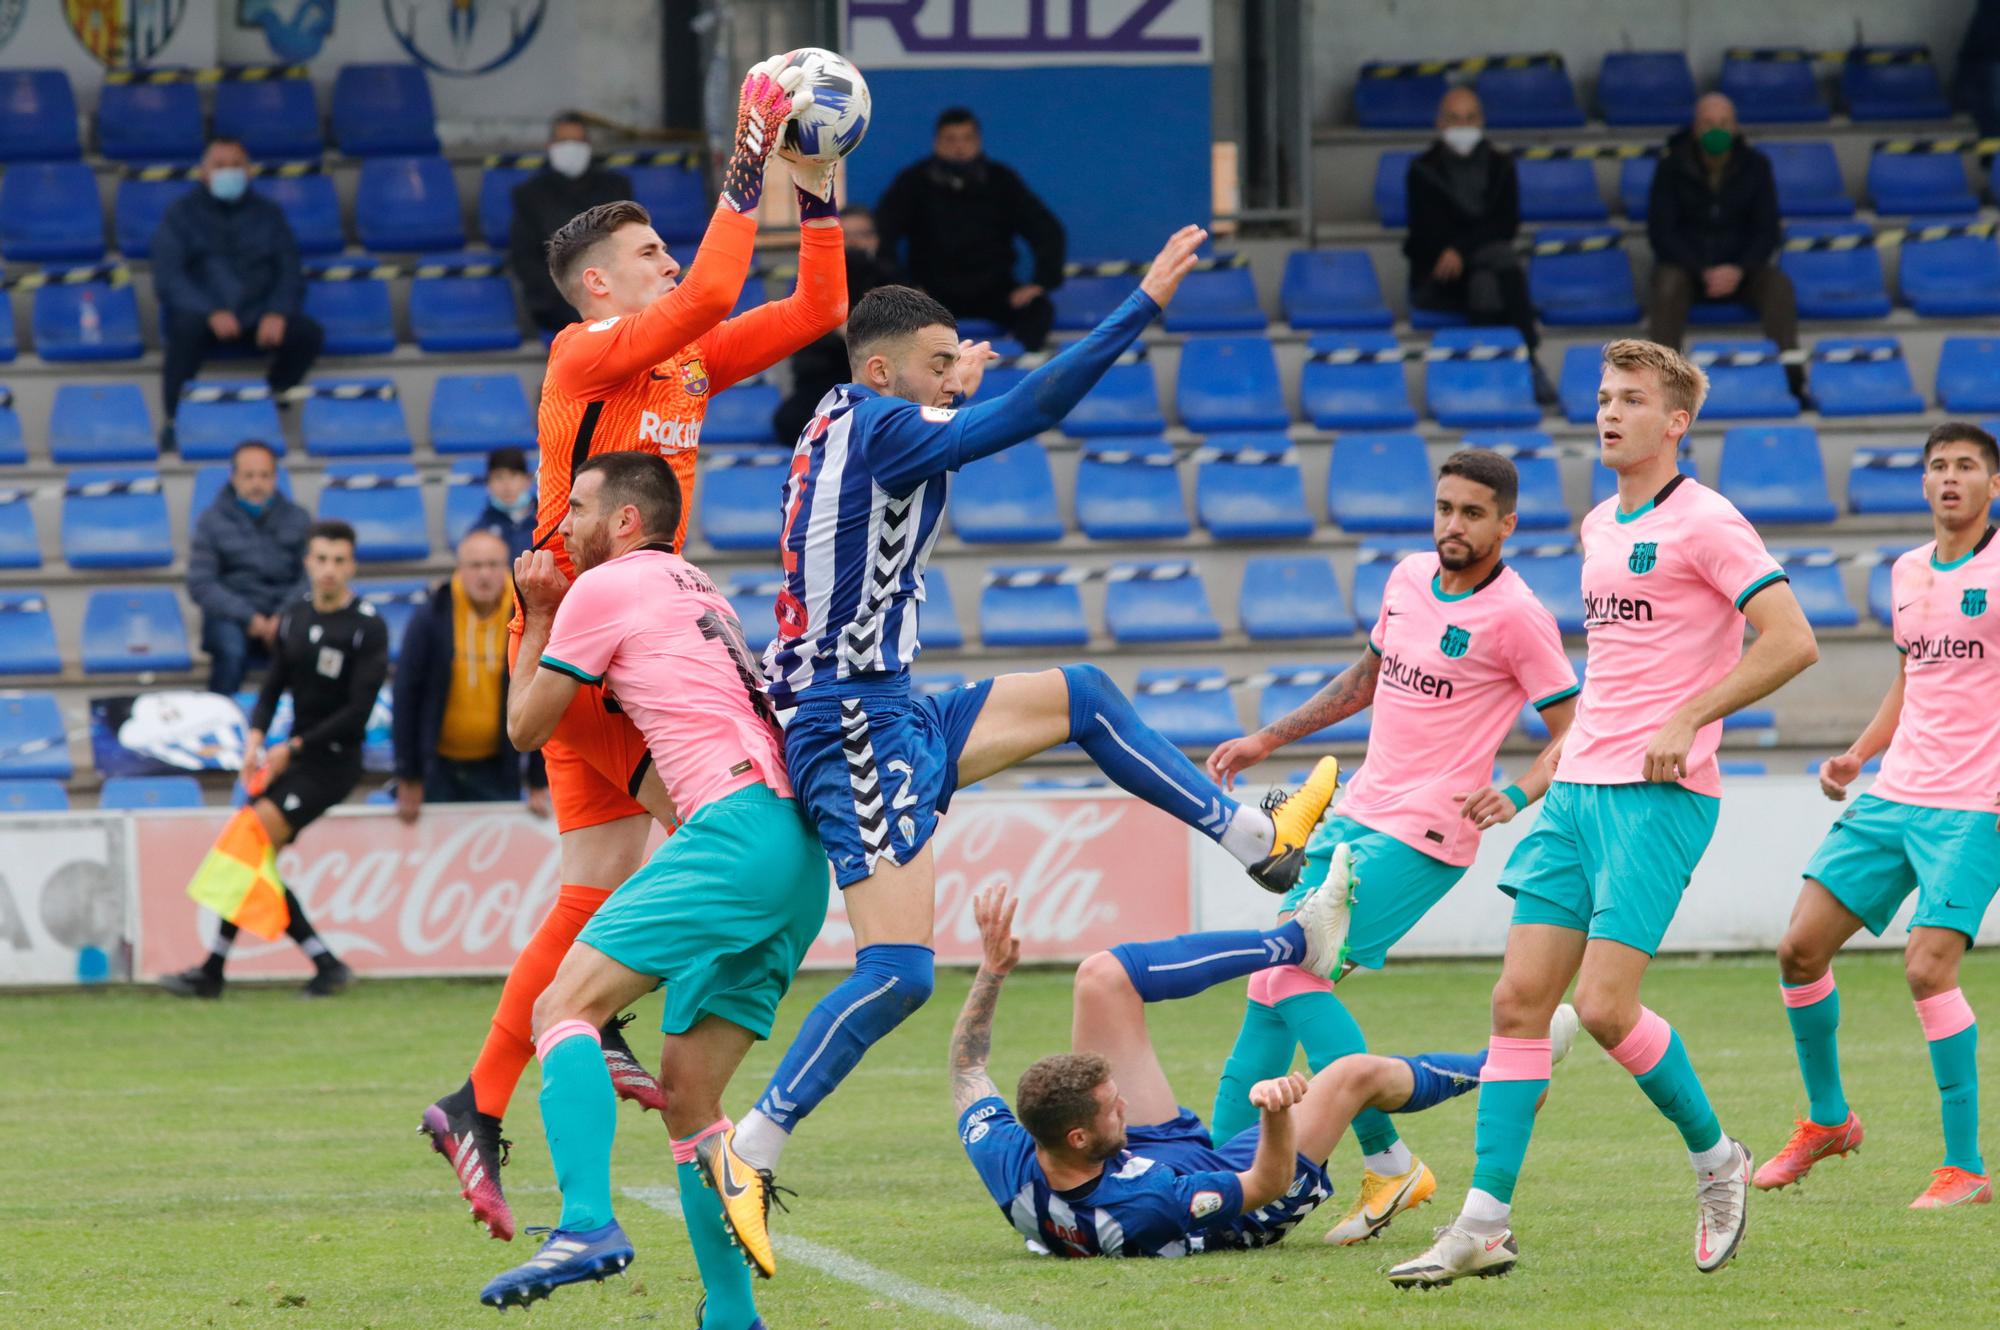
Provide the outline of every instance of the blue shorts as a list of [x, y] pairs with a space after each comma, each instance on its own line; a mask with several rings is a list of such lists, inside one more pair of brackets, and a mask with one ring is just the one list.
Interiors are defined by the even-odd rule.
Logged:
[[[1248, 1171], [1254, 1160], [1262, 1128], [1250, 1126], [1217, 1148], [1202, 1120], [1191, 1110], [1182, 1106], [1178, 1115], [1165, 1123], [1127, 1126], [1127, 1148], [1183, 1174], [1212, 1171]], [[1296, 1158], [1293, 1183], [1283, 1197], [1239, 1218], [1228, 1229], [1216, 1232], [1208, 1240], [1210, 1249], [1251, 1248], [1274, 1244], [1334, 1193], [1325, 1167], [1301, 1155]]]
[[991, 689], [991, 679], [939, 694], [911, 698], [906, 674], [879, 682], [847, 682], [815, 690], [800, 701], [785, 729], [785, 759], [793, 786], [832, 863], [838, 885], [843, 888], [872, 876], [880, 860], [906, 865], [929, 841], [958, 784], [957, 760]]
[[1384, 833], [1337, 815], [1327, 818], [1308, 840], [1306, 864], [1299, 882], [1281, 903], [1280, 913], [1295, 911], [1308, 892], [1325, 882], [1335, 847], [1344, 842], [1351, 847], [1355, 884], [1348, 938], [1348, 960], [1359, 968], [1383, 969], [1389, 951], [1464, 875], [1467, 869], [1433, 858]]
[[1818, 882], [1879, 937], [1913, 889], [1919, 896], [1911, 927], [1948, 928], [1974, 939], [2000, 882], [2000, 832], [1994, 812], [1940, 809], [1911, 805], [1865, 793], [1836, 821], [1803, 873]]

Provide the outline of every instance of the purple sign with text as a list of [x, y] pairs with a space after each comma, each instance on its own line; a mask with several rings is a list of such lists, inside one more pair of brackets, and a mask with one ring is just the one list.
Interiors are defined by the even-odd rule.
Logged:
[[1185, 64], [1210, 61], [1211, 0], [980, 0], [976, 5], [969, 0], [845, 0], [845, 53], [864, 69], [933, 66], [1091, 64]]

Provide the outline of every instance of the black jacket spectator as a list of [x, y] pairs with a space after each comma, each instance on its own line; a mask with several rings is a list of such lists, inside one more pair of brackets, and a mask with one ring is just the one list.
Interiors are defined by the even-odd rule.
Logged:
[[544, 248], [549, 235], [589, 207], [631, 198], [631, 181], [623, 173], [592, 166], [574, 179], [545, 166], [513, 189], [509, 245], [510, 266], [522, 286], [526, 307], [539, 329], [554, 332], [577, 320], [577, 313], [562, 296], [549, 275]]
[[[406, 628], [393, 682], [393, 738], [395, 773], [398, 780], [426, 784], [437, 761], [436, 747], [443, 724], [455, 657], [452, 580], [447, 578], [435, 587], [428, 602], [415, 610]], [[503, 787], [505, 800], [520, 798], [522, 762], [507, 740], [505, 722], [507, 689], [504, 679], [500, 692], [502, 754], [514, 760], [500, 764], [512, 777], [512, 787]], [[526, 765], [526, 785], [537, 789], [547, 785], [543, 758], [539, 752], [529, 755]]]
[[292, 320], [303, 310], [304, 280], [295, 238], [280, 206], [252, 190], [230, 204], [214, 198], [207, 189], [195, 188], [170, 205], [151, 243], [151, 262], [156, 292], [170, 310], [206, 315], [217, 310], [229, 310], [247, 327], [269, 312]]
[[188, 592], [206, 617], [246, 622], [255, 614], [272, 614], [308, 590], [302, 561], [311, 519], [306, 510], [280, 492], [274, 492], [265, 511], [253, 517], [238, 500], [233, 486], [225, 483], [211, 506], [197, 518], [192, 535], [187, 576]]
[[1413, 279], [1431, 273], [1444, 249], [1455, 249], [1468, 260], [1478, 251], [1491, 244], [1511, 242], [1520, 229], [1519, 184], [1512, 156], [1484, 141], [1462, 158], [1439, 142], [1410, 162], [1406, 180], [1408, 228], [1403, 247]]
[[[791, 357], [793, 388], [774, 413], [773, 428], [778, 441], [790, 447], [812, 418], [816, 406], [829, 389], [852, 378], [844, 334], [835, 331], [818, 339]], [[875, 287], [897, 283], [901, 278], [891, 264], [851, 247], [845, 253], [850, 305]]]
[[894, 262], [900, 257], [912, 280], [961, 317], [987, 318], [1013, 328], [1015, 321], [1006, 298], [1015, 287], [1016, 237], [1026, 242], [1033, 256], [1032, 284], [1053, 292], [1063, 281], [1067, 237], [1059, 220], [1013, 170], [983, 155], [965, 163], [948, 162], [933, 156], [904, 169], [892, 182], [875, 209], [882, 258]]
[[490, 530], [499, 536], [507, 545], [510, 560], [517, 557], [533, 545], [537, 514], [535, 506], [531, 503], [519, 518], [512, 517], [490, 500], [467, 530]]
[[1777, 251], [1781, 237], [1775, 178], [1769, 160], [1739, 137], [1726, 159], [1718, 182], [1712, 183], [1691, 129], [1672, 135], [1652, 181], [1646, 227], [1656, 262], [1694, 271], [1730, 264], [1749, 272], [1767, 265]]

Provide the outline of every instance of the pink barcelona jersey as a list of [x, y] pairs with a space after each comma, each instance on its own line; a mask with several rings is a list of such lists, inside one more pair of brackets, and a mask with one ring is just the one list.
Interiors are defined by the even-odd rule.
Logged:
[[1976, 811], [2000, 810], [2000, 706], [1995, 705], [1994, 686], [2000, 677], [2000, 547], [1990, 526], [1974, 550], [1948, 564], [1937, 563], [1934, 541], [1900, 556], [1892, 567], [1893, 637], [1904, 661], [1905, 687], [1899, 722], [1871, 791], [1882, 798], [1924, 807]]

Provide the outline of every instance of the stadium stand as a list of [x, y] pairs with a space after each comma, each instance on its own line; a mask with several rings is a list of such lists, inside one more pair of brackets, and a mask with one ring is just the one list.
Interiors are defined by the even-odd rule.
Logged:
[[329, 463], [318, 502], [317, 516], [323, 519], [348, 521], [357, 532], [357, 558], [362, 563], [423, 560], [432, 550], [417, 471], [407, 460], [377, 460]]
[[1351, 636], [1357, 628], [1330, 561], [1319, 555], [1253, 557], [1246, 562], [1237, 602], [1240, 626], [1252, 641]]
[[1919, 316], [1944, 318], [2000, 315], [2000, 250], [1989, 231], [1985, 234], [1954, 234], [1925, 239], [1914, 235], [1900, 248], [1898, 282], [1903, 298]]
[[[60, 280], [41, 287], [33, 293], [31, 325], [35, 349], [43, 361], [73, 362], [139, 359], [143, 352], [136, 293], [120, 268], [104, 280]], [[45, 270], [53, 275], [67, 273], [72, 270], [58, 268]]]
[[81, 631], [80, 656], [84, 673], [163, 673], [191, 669], [192, 659], [181, 606], [173, 590], [167, 587], [114, 587], [94, 589], [86, 600]]
[[1429, 415], [1448, 428], [1474, 428], [1538, 425], [1543, 413], [1535, 401], [1525, 342], [1518, 329], [1503, 327], [1440, 329], [1431, 342], [1435, 352], [1463, 353], [1427, 362], [1426, 401]]
[[1182, 347], [1176, 387], [1176, 408], [1183, 424], [1198, 433], [1284, 429], [1290, 422], [1270, 341], [1260, 336], [1190, 338]]
[[0, 675], [52, 675], [61, 673], [63, 666], [53, 622], [49, 614], [46, 596], [40, 590], [0, 591]]
[[1704, 420], [1722, 420], [1796, 417], [1802, 409], [1797, 398], [1790, 392], [1775, 343], [1765, 339], [1695, 342], [1690, 350], [1697, 363], [1703, 363], [1710, 380], [1710, 393], [1702, 412]]
[[204, 803], [201, 785], [195, 777], [187, 775], [156, 775], [152, 776], [112, 776], [106, 778], [99, 796], [99, 807], [107, 810], [136, 811], [200, 808]]
[[1788, 243], [1873, 237], [1873, 229], [1868, 223], [1855, 221], [1800, 222], [1788, 223], [1784, 229], [1788, 247], [1779, 253], [1779, 266], [1793, 282], [1799, 314], [1808, 319], [1878, 319], [1888, 315], [1891, 308], [1879, 250], [1871, 243], [1855, 244], [1848, 248], [1792, 249]]
[[215, 86], [213, 110], [214, 133], [240, 139], [254, 162], [318, 161], [325, 148], [316, 93], [310, 80], [302, 78], [255, 79], [225, 79]]
[[127, 259], [144, 259], [149, 257], [151, 240], [169, 206], [183, 194], [198, 186], [194, 180], [182, 178], [155, 180], [127, 176], [119, 180], [114, 196], [113, 213], [113, 241], [121, 256]]
[[771, 444], [776, 442], [773, 426], [773, 415], [782, 400], [782, 393], [775, 384], [759, 380], [737, 383], [712, 398], [703, 424], [702, 439], [704, 443], [726, 444], [730, 443]]
[[1839, 561], [1834, 551], [1826, 546], [1773, 550], [1789, 577], [1791, 586], [1810, 624], [1816, 629], [1854, 627], [1860, 620], [1845, 591]]
[[1306, 505], [1302, 474], [1296, 453], [1286, 435], [1272, 434], [1213, 435], [1197, 453], [1196, 503], [1201, 525], [1217, 540], [1306, 539], [1316, 524]]
[[10, 261], [98, 260], [104, 255], [106, 239], [94, 170], [83, 162], [14, 163], [0, 177], [0, 254]]
[[1280, 300], [1286, 322], [1295, 330], [1387, 328], [1394, 322], [1373, 264], [1366, 250], [1293, 250], [1287, 257], [1280, 287]]
[[640, 165], [624, 168], [632, 187], [633, 197], [649, 210], [656, 230], [671, 245], [695, 245], [704, 234], [715, 204], [714, 195], [708, 190], [700, 166], [676, 162]]
[[1174, 540], [1187, 536], [1191, 530], [1173, 447], [1158, 437], [1135, 436], [1086, 442], [1079, 457], [1073, 497], [1077, 524], [1087, 538], [1104, 541]]
[[1466, 433], [1463, 447], [1493, 449], [1510, 455], [1518, 472], [1519, 488], [1516, 511], [1520, 531], [1568, 530], [1572, 520], [1564, 500], [1561, 470], [1553, 439], [1542, 431], [1475, 431]]
[[1142, 350], [1135, 348], [1107, 370], [1060, 426], [1066, 434], [1080, 438], [1138, 434], [1159, 434], [1165, 426], [1152, 365]]
[[711, 457], [700, 479], [700, 500], [695, 509], [702, 538], [715, 549], [729, 551], [769, 551], [777, 548], [783, 525], [780, 503], [792, 455], [789, 449], [761, 448], [723, 450]]
[[450, 166], [442, 156], [377, 156], [361, 163], [354, 204], [355, 225], [363, 247], [380, 254], [456, 250], [464, 248], [465, 240], [458, 197]]
[[61, 782], [53, 780], [0, 780], [0, 810], [10, 813], [59, 812], [68, 811], [71, 806], [68, 790]]
[[1230, 266], [1202, 267], [1186, 275], [1178, 292], [1163, 314], [1163, 326], [1170, 332], [1263, 331], [1269, 323], [1259, 303], [1253, 274], [1247, 263], [1238, 262]]
[[1953, 413], [2000, 412], [2000, 337], [1948, 336], [1943, 340], [1936, 375], [1936, 394], [1940, 405]]
[[1633, 223], [1643, 224], [1647, 218], [1652, 180], [1658, 164], [1657, 156], [1643, 155], [1624, 159], [1619, 163], [1617, 190], [1622, 210]]
[[1914, 448], [1857, 448], [1852, 457], [1848, 477], [1847, 506], [1850, 511], [1859, 514], [1923, 514], [1929, 510], [1921, 491], [1921, 452]]
[[1515, 66], [1509, 64], [1489, 65], [1477, 73], [1474, 86], [1482, 104], [1488, 126], [1499, 128], [1565, 128], [1582, 126], [1586, 121], [1569, 74], [1560, 62], [1536, 61]]
[[329, 121], [335, 143], [341, 153], [363, 157], [438, 153], [439, 145], [434, 126], [435, 112], [423, 67], [413, 63], [384, 64], [347, 64], [339, 70], [332, 90]]
[[1140, 718], [1176, 746], [1204, 750], [1242, 734], [1225, 673], [1221, 669], [1206, 667], [1194, 669], [1142, 668], [1138, 673], [1134, 708]]
[[[225, 463], [214, 463], [197, 468], [194, 476], [191, 501], [189, 506], [190, 524], [214, 502], [229, 479], [230, 466]], [[290, 473], [281, 462], [276, 469], [276, 489], [288, 498], [295, 498]]]
[[1530, 252], [1528, 271], [1531, 297], [1544, 323], [1551, 326], [1634, 323], [1642, 311], [1635, 295], [1630, 256], [1619, 243], [1623, 232], [1613, 227], [1590, 228], [1545, 228], [1534, 237], [1538, 246], [1563, 246], [1561, 253]]
[[[1889, 47], [1859, 47], [1849, 52], [1841, 67], [1841, 103], [1854, 121], [1908, 120], [1938, 120], [1948, 118], [1950, 111], [1938, 73], [1926, 46]], [[1899, 55], [1920, 57], [1913, 59], [1896, 59]]]
[[[466, 253], [428, 256], [421, 260], [409, 294], [409, 313], [412, 332], [419, 347], [426, 352], [446, 353], [507, 350], [519, 345], [523, 336], [511, 285], [496, 254]], [[444, 276], [423, 276], [424, 265], [437, 265], [466, 271]]]
[[1811, 426], [1732, 427], [1724, 436], [1716, 488], [1752, 523], [1793, 524], [1833, 522], [1837, 512], [1828, 494], [1828, 484], [1818, 439]]
[[1307, 341], [1308, 356], [1301, 373], [1301, 403], [1307, 418], [1320, 429], [1393, 429], [1414, 426], [1419, 418], [1410, 400], [1398, 338], [1386, 332], [1321, 333]]
[[1362, 539], [1357, 554], [1353, 577], [1351, 602], [1356, 620], [1363, 632], [1371, 632], [1380, 617], [1383, 593], [1388, 578], [1396, 563], [1411, 554], [1424, 552], [1432, 547], [1428, 543], [1409, 536], [1396, 537], [1370, 537]]
[[1852, 217], [1856, 206], [1847, 193], [1832, 143], [1818, 140], [1761, 141], [1756, 148], [1771, 161], [1781, 214], [1786, 217]]
[[1332, 445], [1328, 476], [1327, 505], [1331, 519], [1345, 531], [1360, 533], [1391, 532], [1428, 532], [1432, 529], [1433, 487], [1430, 464], [1422, 436], [1414, 433], [1350, 433], [1339, 435]]
[[386, 631], [390, 659], [392, 663], [399, 659], [401, 646], [415, 610], [429, 598], [431, 585], [422, 579], [363, 579], [355, 581], [354, 592], [374, 608], [382, 620]]
[[999, 565], [988, 569], [979, 605], [979, 635], [986, 647], [1047, 647], [1088, 645], [1090, 635], [1076, 581], [1062, 564]]
[[1576, 547], [1567, 545], [1531, 546], [1516, 542], [1507, 555], [1508, 562], [1555, 617], [1559, 628], [1564, 634], [1578, 634], [1584, 630], [1584, 611], [1580, 589], [1581, 556]]
[[1371, 129], [1429, 129], [1435, 120], [1437, 104], [1448, 88], [1444, 72], [1391, 72], [1395, 68], [1380, 61], [1363, 65], [1354, 93], [1355, 120], [1361, 127]]
[[353, 275], [339, 266], [306, 266], [305, 311], [321, 324], [324, 334], [323, 352], [328, 355], [380, 355], [392, 352], [398, 344], [389, 282], [378, 277]]
[[934, 568], [926, 574], [924, 581], [925, 593], [920, 614], [920, 640], [925, 646], [942, 651], [956, 651], [966, 644], [949, 580], [941, 570]]
[[40, 568], [43, 563], [39, 531], [35, 522], [32, 490], [0, 488], [0, 569], [29, 570]]
[[1599, 192], [1593, 162], [1582, 158], [1521, 159], [1515, 164], [1519, 182], [1520, 214], [1523, 221], [1603, 221], [1610, 213]]
[[472, 374], [448, 374], [437, 378], [427, 413], [427, 429], [430, 449], [441, 454], [482, 453], [501, 447], [518, 447], [531, 452], [536, 446], [535, 418], [518, 375], [512, 372]]
[[777, 597], [783, 586], [782, 575], [774, 572], [739, 572], [731, 575], [724, 588], [725, 594], [737, 616], [745, 636], [745, 641], [751, 650], [761, 653], [775, 634], [777, 617], [776, 611]]
[[405, 456], [412, 451], [412, 442], [394, 380], [389, 378], [317, 379], [300, 412], [301, 433], [306, 453], [314, 457]]
[[1114, 312], [1138, 286], [1138, 274], [1124, 272], [1104, 276], [1085, 271], [1071, 274], [1050, 296], [1055, 309], [1054, 328], [1059, 331], [1086, 332]]
[[46, 779], [66, 783], [73, 775], [63, 723], [54, 694], [46, 692], [0, 692], [0, 776], [9, 779]]
[[346, 247], [346, 237], [334, 181], [331, 176], [319, 172], [295, 175], [260, 174], [255, 185], [257, 191], [279, 205], [292, 229], [300, 254], [308, 258], [336, 255]]
[[118, 162], [186, 165], [197, 161], [204, 148], [204, 120], [199, 90], [193, 82], [131, 82], [108, 82], [100, 89], [96, 119], [98, 151], [105, 157]]
[[151, 461], [158, 457], [158, 437], [145, 399], [137, 384], [106, 384], [68, 383], [56, 387], [48, 423], [49, 459], [59, 465]]
[[[1257, 722], [1260, 727], [1272, 724], [1308, 701], [1344, 669], [1345, 665], [1312, 665], [1291, 664], [1273, 666], [1267, 673], [1268, 681], [1261, 690], [1257, 705]], [[1365, 742], [1369, 734], [1372, 710], [1365, 710], [1305, 736], [1294, 742], [1308, 746]]]
[[61, 523], [61, 542], [64, 561], [74, 569], [130, 569], [169, 566], [176, 557], [167, 504], [157, 471], [149, 468], [99, 467], [72, 471], [65, 487]]
[[1815, 347], [1810, 388], [1822, 416], [1905, 414], [1921, 413], [1927, 405], [1914, 386], [1898, 339], [1888, 336], [1821, 339]]
[[1819, 87], [1812, 60], [1807, 52], [1794, 48], [1772, 53], [1730, 51], [1724, 58], [1717, 89], [1731, 98], [1743, 123], [1822, 122], [1830, 119], [1830, 111]]
[[192, 380], [186, 385], [175, 413], [175, 436], [181, 457], [188, 461], [209, 461], [229, 458], [237, 445], [249, 439], [265, 443], [282, 457], [285, 447], [284, 432], [275, 401], [261, 382], [252, 380]]
[[0, 162], [10, 163], [40, 160], [72, 160], [79, 156], [79, 114], [67, 73], [60, 69], [16, 68], [0, 70]]
[[1607, 124], [1617, 126], [1680, 126], [1691, 122], [1697, 87], [1686, 55], [1681, 51], [1607, 51], [1598, 72], [1597, 95], [1600, 111]]
[[14, 408], [12, 389], [0, 384], [0, 466], [18, 465], [27, 461], [27, 453], [19, 417]]
[[1106, 630], [1114, 642], [1121, 645], [1179, 643], [1218, 640], [1221, 634], [1201, 578], [1192, 562], [1114, 563], [1107, 575], [1104, 612]]
[[1878, 145], [1871, 156], [1867, 173], [1867, 193], [1879, 215], [1954, 215], [1976, 213], [1979, 204], [1969, 185], [1965, 164], [1958, 153], [1917, 153], [1890, 151]]
[[1419, 153], [1414, 150], [1384, 150], [1378, 159], [1373, 190], [1376, 213], [1383, 226], [1397, 229], [1407, 225], [1407, 180], [1409, 165]]
[[1050, 542], [1061, 539], [1065, 528], [1057, 506], [1054, 483], [1046, 450], [1037, 442], [1030, 441], [972, 462], [960, 471], [948, 510], [953, 531], [966, 543], [1018, 544]]

